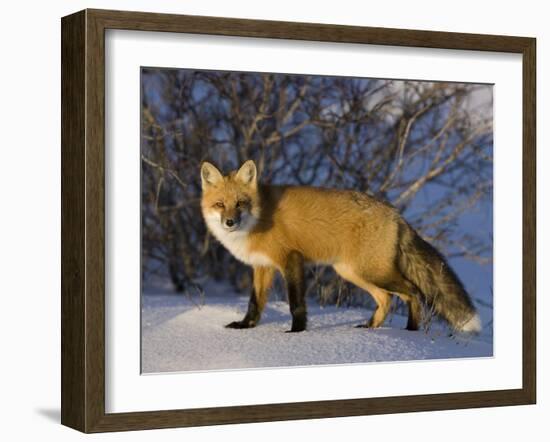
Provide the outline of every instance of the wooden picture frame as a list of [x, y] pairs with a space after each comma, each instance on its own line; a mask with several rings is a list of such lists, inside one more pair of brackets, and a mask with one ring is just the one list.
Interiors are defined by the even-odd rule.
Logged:
[[[62, 424], [86, 432], [97, 432], [317, 418], [528, 404], [536, 403], [536, 156], [536, 99], [536, 42], [534, 38], [299, 23], [98, 10], [85, 10], [62, 18], [62, 369]], [[105, 413], [105, 91], [105, 29], [153, 31], [300, 40], [514, 53], [522, 55], [523, 77], [523, 332], [522, 387], [518, 389], [323, 401], [123, 413]]]

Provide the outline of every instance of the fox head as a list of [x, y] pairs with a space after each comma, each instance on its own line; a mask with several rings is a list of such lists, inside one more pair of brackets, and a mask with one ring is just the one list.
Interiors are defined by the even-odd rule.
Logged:
[[231, 172], [225, 177], [212, 163], [204, 162], [201, 167], [202, 195], [201, 206], [203, 215], [208, 226], [213, 230], [217, 231], [221, 228], [223, 232], [248, 231], [253, 228], [259, 217], [260, 213], [256, 165], [252, 160], [248, 160], [236, 171]]

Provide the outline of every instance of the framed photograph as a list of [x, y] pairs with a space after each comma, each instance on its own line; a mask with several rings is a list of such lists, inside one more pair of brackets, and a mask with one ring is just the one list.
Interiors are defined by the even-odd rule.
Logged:
[[535, 244], [535, 38], [96, 10], [87, 10], [62, 18], [62, 423], [84, 433], [528, 404], [536, 401]]

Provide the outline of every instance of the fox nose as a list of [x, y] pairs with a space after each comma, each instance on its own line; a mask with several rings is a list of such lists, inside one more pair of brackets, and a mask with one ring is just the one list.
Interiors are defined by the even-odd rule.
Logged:
[[233, 219], [226, 219], [226, 221], [225, 222], [228, 227], [232, 227], [235, 223]]

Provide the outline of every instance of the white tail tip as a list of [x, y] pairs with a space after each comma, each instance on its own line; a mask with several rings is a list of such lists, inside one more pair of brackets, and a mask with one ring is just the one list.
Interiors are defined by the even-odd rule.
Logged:
[[476, 312], [462, 327], [461, 330], [462, 332], [471, 333], [477, 333], [481, 332], [482, 327], [481, 325], [481, 321], [479, 316]]

